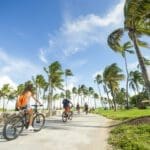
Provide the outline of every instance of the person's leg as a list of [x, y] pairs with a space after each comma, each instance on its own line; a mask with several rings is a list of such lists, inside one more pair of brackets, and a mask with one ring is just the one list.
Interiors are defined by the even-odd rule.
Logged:
[[29, 119], [29, 125], [28, 130], [30, 131], [34, 131], [34, 128], [32, 127], [33, 117], [33, 112], [32, 108], [30, 108], [28, 109]]
[[30, 109], [28, 109], [29, 119], [29, 126], [32, 126], [33, 116], [33, 111], [30, 107]]

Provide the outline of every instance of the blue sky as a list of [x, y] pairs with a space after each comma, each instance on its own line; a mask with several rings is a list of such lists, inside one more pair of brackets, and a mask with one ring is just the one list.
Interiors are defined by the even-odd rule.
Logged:
[[[44, 74], [43, 67], [48, 65], [54, 61], [58, 60], [62, 65], [63, 69], [70, 68], [75, 76], [70, 79], [70, 86], [82, 84], [86, 84], [88, 86], [93, 86], [93, 77], [97, 72], [101, 72], [108, 65], [115, 62], [124, 70], [124, 63], [122, 57], [118, 54], [114, 53], [107, 45], [107, 36], [115, 29], [123, 25], [123, 10], [124, 0], [51, 0], [12, 0], [14, 1], [6, 0], [0, 0], [0, 73], [0, 86], [4, 83], [8, 82], [15, 85], [25, 82], [26, 80], [30, 80], [32, 75], [40, 74]], [[130, 69], [135, 69], [137, 64], [137, 60], [135, 56], [129, 56], [128, 60]], [[146, 49], [143, 52], [145, 56], [149, 58], [150, 55]]]

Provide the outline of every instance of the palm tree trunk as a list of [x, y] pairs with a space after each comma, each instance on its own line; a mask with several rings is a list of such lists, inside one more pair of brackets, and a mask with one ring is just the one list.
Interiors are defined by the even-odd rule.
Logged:
[[148, 76], [148, 74], [146, 68], [144, 64], [144, 61], [142, 55], [138, 46], [136, 36], [134, 32], [132, 31], [131, 33], [133, 38], [131, 39], [133, 42], [135, 48], [139, 63], [142, 73], [145, 84], [145, 86], [147, 90], [149, 97], [150, 99], [150, 82]]
[[111, 94], [113, 99], [112, 99], [114, 106], [114, 111], [116, 111], [116, 102], [114, 92], [112, 88], [112, 86], [111, 82], [109, 82], [110, 86]]
[[66, 82], [65, 85], [66, 83], [65, 87], [66, 85], [65, 90], [65, 98], [67, 98], [67, 76], [65, 76], [65, 79]]
[[104, 105], [101, 98], [102, 96], [101, 95], [101, 91], [99, 85], [97, 84], [98, 89], [99, 93], [99, 98], [101, 102], [102, 107], [104, 108]]
[[128, 87], [129, 77], [128, 68], [127, 64], [126, 53], [124, 55], [125, 65], [127, 77], [126, 84], [126, 106], [127, 104], [126, 108], [129, 109], [129, 105], [128, 98], [129, 98], [128, 91]]
[[96, 101], [96, 99], [94, 99], [95, 106], [95, 110], [97, 108]]
[[3, 96], [3, 113], [5, 110], [5, 100]]
[[106, 92], [108, 101], [109, 107], [109, 109], [111, 109], [111, 105], [109, 100], [110, 100], [108, 91], [106, 85], [107, 84], [103, 85], [104, 91]]

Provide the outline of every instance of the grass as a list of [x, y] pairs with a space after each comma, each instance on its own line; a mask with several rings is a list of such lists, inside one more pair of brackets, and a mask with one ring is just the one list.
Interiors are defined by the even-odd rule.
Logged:
[[130, 119], [143, 116], [150, 116], [150, 108], [144, 109], [138, 109], [134, 108], [134, 109], [125, 110], [121, 110], [113, 111], [115, 110], [110, 110], [96, 109], [94, 112], [94, 113], [103, 115], [104, 116], [111, 119], [116, 120], [123, 120]]
[[[150, 150], [150, 124], [146, 124], [132, 125], [123, 124], [118, 126], [117, 126], [111, 130], [109, 139], [108, 140], [109, 144], [110, 144], [113, 146], [114, 150]], [[127, 119], [131, 119], [144, 116], [150, 116], [150, 108], [146, 109], [139, 109], [133, 108], [135, 109], [123, 110], [116, 110], [118, 111], [110, 110], [96, 109], [94, 112], [94, 113], [99, 114], [111, 119], [116, 120], [120, 120], [122, 121]]]
[[122, 125], [118, 127], [113, 129], [111, 132], [111, 134], [108, 141], [109, 141], [109, 144], [112, 144], [115, 150], [146, 150], [150, 150], [150, 125], [146, 124], [142, 125], [135, 126], [129, 125]]

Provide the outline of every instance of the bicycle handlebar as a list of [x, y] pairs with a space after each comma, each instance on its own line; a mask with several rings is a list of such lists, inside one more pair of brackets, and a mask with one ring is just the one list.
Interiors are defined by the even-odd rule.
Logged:
[[30, 106], [38, 107], [39, 106], [39, 107], [44, 105], [42, 104], [38, 105], [36, 104]]

